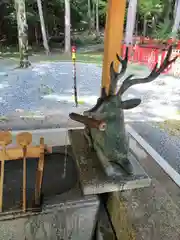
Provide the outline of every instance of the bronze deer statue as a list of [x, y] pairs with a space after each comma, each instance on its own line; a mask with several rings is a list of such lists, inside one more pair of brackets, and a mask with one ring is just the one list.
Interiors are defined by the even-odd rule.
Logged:
[[[112, 62], [110, 66], [110, 75], [111, 81], [108, 95], [106, 94], [104, 89], [103, 89], [100, 97], [97, 101], [96, 105], [91, 109], [85, 112], [84, 111], [84, 116], [78, 117], [78, 114], [70, 113], [70, 118], [84, 123], [86, 127], [85, 130], [85, 135], [93, 148], [96, 152], [104, 167], [106, 173], [110, 176], [117, 176], [122, 173], [122, 169], [125, 174], [132, 174], [133, 172], [132, 166], [128, 158], [128, 147], [129, 147], [127, 135], [125, 129], [124, 113], [123, 110], [131, 109], [137, 106], [141, 103], [141, 99], [133, 99], [122, 101], [122, 96], [128, 88], [136, 84], [146, 83], [150, 82], [154, 80], [171, 64], [177, 59], [177, 56], [171, 60], [172, 46], [170, 46], [167, 53], [166, 57], [164, 61], [159, 68], [157, 63], [151, 73], [147, 77], [143, 78], [134, 78], [134, 75], [131, 75], [126, 78], [118, 89], [117, 88], [118, 81], [122, 78], [126, 71], [128, 62], [128, 48], [126, 48], [125, 58], [123, 59], [117, 55], [117, 60], [122, 64], [121, 71], [118, 73], [115, 71]], [[96, 123], [96, 127], [92, 127], [92, 124], [88, 124], [87, 119], [90, 119], [96, 121], [101, 121], [101, 127], [104, 122], [103, 128], [98, 128]]]

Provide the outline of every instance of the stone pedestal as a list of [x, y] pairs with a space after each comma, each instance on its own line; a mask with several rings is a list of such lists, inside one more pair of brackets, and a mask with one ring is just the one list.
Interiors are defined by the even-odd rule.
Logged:
[[131, 175], [124, 174], [124, 172], [122, 169], [122, 174], [116, 178], [111, 177], [106, 174], [95, 151], [89, 148], [88, 143], [83, 134], [83, 130], [69, 130], [69, 136], [75, 158], [79, 173], [81, 186], [84, 194], [86, 195], [93, 194], [97, 194], [106, 193], [125, 190], [129, 190], [139, 188], [148, 187], [151, 181], [150, 179], [141, 166], [138, 161], [130, 151], [129, 155], [129, 159], [133, 167], [133, 174]]
[[[105, 221], [102, 220], [102, 214], [99, 218], [98, 227], [99, 225], [98, 232], [106, 239], [111, 240], [117, 239], [130, 240], [134, 240], [134, 233], [133, 228], [127, 214], [127, 207], [121, 197], [122, 192], [130, 191], [136, 189], [141, 189], [150, 186], [151, 180], [141, 166], [139, 161], [130, 149], [129, 154], [129, 160], [133, 168], [133, 172], [129, 175], [124, 173], [123, 169], [119, 176], [108, 176], [104, 170], [102, 161], [100, 161], [96, 153], [96, 151], [89, 147], [88, 142], [85, 138], [83, 130], [69, 130], [69, 136], [73, 151], [79, 173], [80, 181], [82, 190], [84, 194], [88, 196], [92, 194], [100, 194], [101, 204], [102, 208], [102, 202], [106, 210], [106, 214], [110, 217]], [[111, 226], [107, 227], [108, 220]], [[114, 230], [112, 233], [112, 228]], [[116, 238], [113, 236], [116, 235]]]

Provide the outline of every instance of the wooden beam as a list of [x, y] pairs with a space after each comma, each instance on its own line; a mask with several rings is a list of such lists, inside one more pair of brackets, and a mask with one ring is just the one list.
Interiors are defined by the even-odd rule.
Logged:
[[[16, 148], [12, 148], [6, 149], [6, 150], [5, 154], [1, 149], [0, 152], [0, 162], [1, 162], [3, 158], [6, 161], [10, 161], [14, 160], [21, 159], [23, 158], [23, 154], [22, 149], [21, 147], [14, 147]], [[28, 146], [27, 148], [27, 152], [26, 157], [29, 158], [39, 158], [40, 154], [41, 154], [41, 150], [39, 146]], [[51, 153], [52, 152], [52, 148], [46, 148], [45, 146], [46, 151], [49, 153]]]
[[113, 226], [115, 230], [117, 239], [119, 240], [123, 239], [124, 240], [136, 240], [136, 235], [131, 222], [131, 219], [129, 219], [128, 209], [127, 206], [128, 202], [126, 202], [124, 198], [121, 196], [121, 192], [114, 192], [109, 194], [109, 198], [107, 204], [107, 208], [110, 215]]
[[[110, 65], [112, 61], [116, 61], [114, 65], [116, 72], [118, 69], [118, 65], [116, 59], [116, 53], [121, 54], [121, 48], [123, 37], [124, 20], [125, 16], [126, 0], [108, 0], [108, 6], [106, 22], [104, 52], [103, 70], [102, 75], [102, 89], [105, 89], [107, 94], [109, 89], [110, 81]], [[109, 199], [107, 203], [107, 207], [114, 227], [117, 235], [118, 240], [122, 239], [125, 240], [131, 240], [135, 239], [134, 232], [132, 228], [131, 224], [128, 220], [128, 216], [126, 206], [121, 196], [121, 192], [114, 192], [109, 194]]]
[[[126, 0], [109, 0], [108, 3], [108, 7], [106, 21], [104, 49], [103, 71], [102, 74], [102, 88], [105, 88], [107, 93], [109, 88], [110, 82], [110, 70], [109, 70], [111, 62], [116, 60], [116, 53], [120, 54], [121, 52], [121, 45], [123, 38], [124, 19], [125, 15]], [[117, 71], [118, 67], [118, 66], [117, 62], [115, 62], [115, 68]]]

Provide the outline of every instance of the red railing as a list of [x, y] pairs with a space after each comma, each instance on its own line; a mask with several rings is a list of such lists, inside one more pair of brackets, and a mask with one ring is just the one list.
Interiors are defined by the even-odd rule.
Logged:
[[[167, 47], [155, 45], [151, 43], [152, 44], [144, 45], [140, 45], [130, 46], [129, 49], [129, 61], [136, 63], [142, 64], [148, 66], [152, 70], [156, 63], [160, 64], [163, 62], [167, 52]], [[172, 68], [172, 65], [170, 65], [164, 72], [164, 74], [168, 73]], [[175, 49], [173, 50], [174, 54], [172, 55], [176, 55], [179, 54], [180, 50], [179, 49]], [[123, 45], [122, 49], [122, 53], [123, 57], [125, 55], [125, 51], [126, 45]]]
[[[143, 44], [142, 43], [149, 45], [153, 44], [152, 45], [158, 44], [163, 41], [161, 41], [157, 39], [152, 39], [147, 37], [137, 36], [138, 37], [134, 37], [134, 41], [137, 43]], [[174, 42], [175, 41], [171, 38], [165, 41], [168, 45], [170, 45], [174, 43]], [[176, 49], [180, 49], [180, 40], [176, 40]]]

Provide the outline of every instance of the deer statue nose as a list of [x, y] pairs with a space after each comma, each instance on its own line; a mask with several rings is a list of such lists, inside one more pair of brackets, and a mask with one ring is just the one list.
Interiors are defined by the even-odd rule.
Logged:
[[69, 116], [71, 119], [84, 124], [84, 125], [89, 127], [90, 128], [95, 128], [101, 131], [104, 131], [106, 127], [106, 123], [102, 120], [92, 119], [94, 118], [89, 118], [88, 116], [84, 116], [76, 113], [70, 113]]

